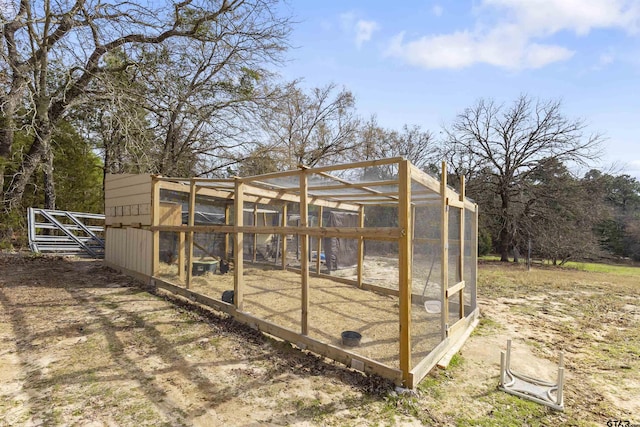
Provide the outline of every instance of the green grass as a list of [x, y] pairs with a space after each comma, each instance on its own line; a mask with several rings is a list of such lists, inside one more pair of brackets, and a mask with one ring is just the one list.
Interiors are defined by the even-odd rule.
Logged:
[[563, 267], [584, 271], [598, 272], [612, 274], [628, 276], [640, 276], [640, 267], [616, 265], [597, 263], [568, 262]]
[[[605, 273], [626, 276], [640, 276], [640, 266], [636, 266], [620, 265], [600, 263], [586, 262], [569, 261], [561, 266], [559, 265], [554, 267], [563, 268], [568, 268], [583, 271]], [[500, 261], [500, 256], [494, 255], [488, 255], [479, 257], [479, 261], [491, 262]], [[540, 265], [553, 268], [553, 265], [545, 261], [534, 261], [533, 266]], [[524, 264], [525, 260], [523, 259], [519, 264]]]
[[536, 403], [496, 390], [479, 398], [491, 404], [492, 408], [488, 414], [475, 418], [460, 418], [456, 421], [456, 425], [460, 427], [483, 426], [489, 427], [498, 426], [510, 426], [525, 425], [529, 426], [558, 425], [546, 417], [553, 414], [545, 407]]

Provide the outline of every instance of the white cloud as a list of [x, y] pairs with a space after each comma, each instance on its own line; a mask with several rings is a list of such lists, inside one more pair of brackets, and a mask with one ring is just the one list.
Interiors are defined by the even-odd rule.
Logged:
[[359, 20], [356, 24], [355, 28], [356, 32], [356, 36], [355, 41], [357, 47], [360, 48], [364, 42], [366, 42], [370, 40], [373, 34], [373, 32], [379, 29], [379, 25], [375, 21], [371, 21]]
[[[563, 46], [546, 42], [548, 38], [561, 31], [570, 31], [579, 36], [584, 36], [594, 29], [615, 28], [634, 34], [640, 30], [640, 2], [633, 0], [483, 0], [478, 10], [479, 14], [474, 28], [446, 34], [427, 35], [407, 41], [403, 32], [392, 39], [386, 53], [414, 65], [426, 68], [465, 68], [480, 62], [507, 69], [540, 68], [552, 63], [566, 60], [575, 55], [573, 51]], [[491, 17], [491, 23], [484, 22], [482, 17]]]
[[370, 41], [374, 32], [380, 29], [379, 23], [370, 20], [358, 19], [354, 12], [347, 12], [340, 15], [340, 20], [342, 29], [351, 36], [354, 37], [354, 43], [360, 49], [364, 43]]
[[442, 16], [443, 10], [442, 6], [435, 4], [432, 8], [432, 12], [434, 16], [438, 17]]
[[640, 4], [635, 0], [497, 0], [483, 0], [483, 6], [504, 9], [522, 26], [524, 30], [536, 34], [552, 34], [559, 31], [566, 30], [572, 31], [579, 35], [587, 35], [592, 29], [603, 28], [619, 28], [631, 33], [637, 33], [640, 23]]

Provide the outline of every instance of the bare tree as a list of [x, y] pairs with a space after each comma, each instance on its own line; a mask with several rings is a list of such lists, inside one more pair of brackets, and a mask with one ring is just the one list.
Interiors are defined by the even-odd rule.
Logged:
[[311, 90], [308, 94], [302, 90], [297, 82], [293, 82], [279, 89], [279, 96], [265, 105], [262, 124], [269, 146], [284, 168], [294, 168], [301, 164], [313, 166], [334, 162], [356, 147], [359, 121], [355, 113], [355, 101], [352, 93], [345, 89], [338, 91], [336, 85], [332, 84]]
[[[11, 157], [14, 133], [18, 126], [29, 126], [34, 137], [2, 199], [7, 210], [20, 204], [28, 180], [50, 151], [51, 137], [54, 127], [70, 110], [93, 99], [99, 80], [129, 67], [144, 63], [148, 53], [165, 46], [172, 40], [194, 40], [215, 47], [221, 38], [230, 41], [243, 36], [242, 28], [250, 27], [249, 36], [254, 35], [262, 48], [278, 50], [283, 46], [278, 44], [288, 31], [287, 20], [276, 17], [276, 0], [191, 0], [164, 2], [125, 2], [105, 3], [98, 0], [21, 0], [16, 10], [2, 9], [2, 36], [0, 70], [3, 89], [0, 96], [5, 129], [0, 134], [0, 155], [5, 159]], [[126, 51], [126, 63], [115, 65], [105, 60], [105, 55], [118, 50]]]
[[[358, 143], [356, 149], [349, 155], [349, 159], [354, 161], [378, 159], [392, 157], [404, 157], [412, 162], [416, 166], [425, 171], [431, 172], [434, 164], [438, 164], [441, 158], [439, 145], [434, 138], [431, 132], [423, 130], [418, 125], [404, 125], [401, 130], [386, 129], [378, 124], [376, 115], [374, 115], [361, 125], [358, 135]], [[364, 178], [381, 179], [392, 177], [398, 173], [396, 166], [392, 165], [366, 167]]]
[[[535, 100], [523, 94], [509, 106], [497, 105], [493, 101], [481, 100], [458, 115], [451, 126], [445, 130], [447, 156], [456, 171], [466, 174], [469, 179], [469, 194], [479, 199], [496, 196], [498, 204], [487, 204], [483, 214], [493, 218], [501, 260], [508, 261], [509, 251], [514, 248], [523, 232], [518, 219], [528, 200], [524, 188], [527, 178], [539, 165], [541, 160], [555, 160], [562, 163], [569, 162], [584, 164], [596, 155], [601, 138], [599, 134], [585, 135], [585, 121], [568, 119], [561, 113], [561, 102]], [[478, 178], [473, 186], [474, 178]]]

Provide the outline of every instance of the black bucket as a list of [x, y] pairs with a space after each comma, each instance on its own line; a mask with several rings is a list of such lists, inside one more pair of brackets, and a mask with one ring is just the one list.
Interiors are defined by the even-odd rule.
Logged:
[[346, 346], [350, 346], [352, 347], [359, 346], [362, 336], [359, 332], [353, 331], [343, 331], [341, 334], [342, 340], [342, 344]]
[[222, 293], [222, 301], [230, 304], [234, 304], [234, 290], [227, 290]]

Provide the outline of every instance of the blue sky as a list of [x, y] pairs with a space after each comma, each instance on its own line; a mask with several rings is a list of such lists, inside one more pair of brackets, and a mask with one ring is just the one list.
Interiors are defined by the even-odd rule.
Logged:
[[296, 22], [291, 39], [294, 48], [288, 54], [289, 62], [279, 71], [285, 79], [303, 78], [306, 86], [322, 86], [332, 82], [354, 92], [359, 113], [366, 118], [375, 113], [381, 126], [398, 129], [404, 124], [415, 124], [437, 135], [443, 125], [449, 124], [457, 114], [480, 98], [489, 98], [508, 104], [521, 94], [543, 99], [561, 99], [566, 117], [583, 119], [589, 124], [588, 131], [605, 134], [604, 151], [599, 167], [606, 168], [616, 163], [618, 173], [627, 173], [640, 178], [640, 0], [508, 0], [340, 1], [331, 0], [315, 1], [292, 0], [289, 6]]

